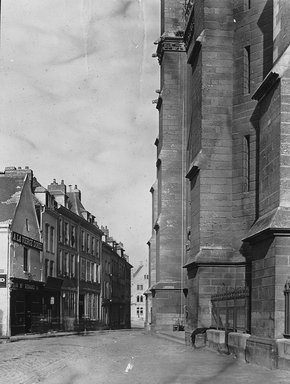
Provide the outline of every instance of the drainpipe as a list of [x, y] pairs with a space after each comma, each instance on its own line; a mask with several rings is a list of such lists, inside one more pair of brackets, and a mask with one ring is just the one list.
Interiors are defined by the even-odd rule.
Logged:
[[78, 224], [77, 229], [77, 269], [77, 274], [76, 272], [77, 278], [77, 295], [76, 306], [77, 306], [76, 311], [77, 323], [79, 327], [79, 305], [80, 287], [80, 244], [81, 240], [80, 238], [81, 234], [80, 229], [80, 224]]
[[[10, 224], [7, 229], [8, 229], [8, 241], [7, 260], [7, 275], [6, 279], [7, 299], [7, 318], [6, 333], [8, 338], [10, 338], [11, 334], [11, 325], [10, 306], [11, 308], [10, 301], [10, 285], [11, 287], [10, 278], [10, 273], [11, 267], [10, 269], [11, 251], [11, 229]], [[14, 247], [14, 251], [15, 253], [15, 249]]]

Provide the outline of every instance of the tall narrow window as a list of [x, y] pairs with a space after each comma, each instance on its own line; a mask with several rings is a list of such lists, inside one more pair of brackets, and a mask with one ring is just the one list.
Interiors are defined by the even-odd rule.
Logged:
[[90, 253], [90, 244], [91, 246], [90, 241], [90, 236], [91, 235], [87, 234], [87, 253]]
[[71, 228], [71, 246], [74, 247], [76, 246], [76, 230], [75, 226], [72, 225]]
[[85, 233], [83, 230], [81, 233], [81, 250], [84, 251], [85, 251]]
[[70, 269], [71, 277], [75, 277], [75, 255], [71, 255], [70, 258], [71, 266], [70, 264]]
[[81, 280], [86, 280], [86, 260], [82, 258], [81, 259]]
[[61, 218], [59, 221], [59, 238], [60, 242], [63, 242], [63, 221]]
[[246, 46], [244, 49], [244, 94], [249, 94], [251, 89], [251, 84], [250, 86], [251, 80], [251, 61], [250, 46]]
[[46, 251], [49, 251], [49, 224], [45, 224], [45, 237]]
[[91, 277], [90, 281], [92, 282], [95, 282], [95, 267], [94, 263], [91, 263]]
[[23, 271], [28, 272], [28, 248], [24, 247], [23, 262]]
[[69, 243], [69, 225], [68, 223], [64, 223], [65, 231], [65, 237], [64, 242], [67, 246]]
[[69, 255], [70, 254], [66, 253], [64, 255], [64, 274], [65, 272], [68, 277], [69, 271]]
[[91, 281], [91, 265], [90, 261], [87, 261], [86, 264], [86, 269], [87, 267], [86, 273], [87, 271], [86, 276], [86, 281]]
[[60, 249], [58, 257], [58, 274], [62, 274], [62, 270], [63, 270], [62, 266], [63, 262], [62, 257], [62, 252]]
[[50, 227], [50, 252], [54, 253], [54, 227]]
[[51, 260], [49, 266], [49, 276], [53, 276], [54, 266], [54, 261]]
[[244, 186], [244, 192], [249, 192], [250, 190], [250, 169], [251, 165], [250, 158], [251, 160], [250, 153], [250, 135], [246, 135], [245, 137], [244, 135], [243, 150], [243, 166]]

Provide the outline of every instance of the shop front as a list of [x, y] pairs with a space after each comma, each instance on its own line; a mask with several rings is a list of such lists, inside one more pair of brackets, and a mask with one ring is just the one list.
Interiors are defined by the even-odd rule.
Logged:
[[41, 327], [43, 315], [42, 300], [42, 295], [44, 283], [35, 281], [30, 281], [22, 279], [12, 278], [10, 288], [11, 292], [10, 297], [10, 311], [11, 331], [11, 335], [30, 333], [36, 333], [41, 332]]

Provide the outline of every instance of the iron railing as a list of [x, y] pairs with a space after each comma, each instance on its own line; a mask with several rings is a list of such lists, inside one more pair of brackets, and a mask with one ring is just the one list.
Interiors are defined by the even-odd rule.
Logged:
[[220, 330], [224, 330], [227, 332], [240, 332], [247, 333], [250, 331], [249, 306], [249, 289], [246, 287], [238, 287], [234, 288], [225, 288], [223, 291], [216, 294], [211, 297], [212, 309], [212, 327]]

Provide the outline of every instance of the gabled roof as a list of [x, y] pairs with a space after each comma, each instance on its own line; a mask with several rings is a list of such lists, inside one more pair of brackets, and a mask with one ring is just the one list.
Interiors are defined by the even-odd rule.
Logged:
[[0, 222], [9, 222], [13, 219], [17, 205], [18, 204], [25, 179], [26, 174], [23, 178], [19, 177], [15, 178], [16, 177], [10, 177], [4, 176], [0, 177]]

